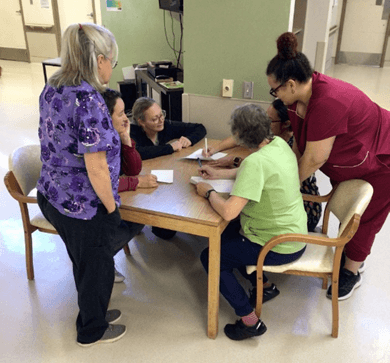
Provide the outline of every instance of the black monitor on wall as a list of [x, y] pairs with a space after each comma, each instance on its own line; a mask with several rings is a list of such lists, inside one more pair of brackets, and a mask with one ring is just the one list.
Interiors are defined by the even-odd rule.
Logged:
[[183, 1], [185, 0], [159, 0], [159, 8], [165, 10], [181, 13], [183, 14]]

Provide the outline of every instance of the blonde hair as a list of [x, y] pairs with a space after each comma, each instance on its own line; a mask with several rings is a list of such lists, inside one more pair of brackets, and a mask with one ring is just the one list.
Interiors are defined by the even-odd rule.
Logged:
[[62, 86], [79, 86], [83, 80], [88, 83], [101, 93], [105, 91], [106, 88], [99, 79], [97, 61], [98, 56], [102, 55], [106, 58], [113, 57], [116, 61], [118, 57], [118, 47], [114, 35], [107, 29], [101, 26], [90, 23], [84, 23], [80, 24], [71, 24], [65, 31], [62, 38], [61, 59], [61, 68], [55, 73], [51, 77], [48, 82], [52, 86], [58, 88]]

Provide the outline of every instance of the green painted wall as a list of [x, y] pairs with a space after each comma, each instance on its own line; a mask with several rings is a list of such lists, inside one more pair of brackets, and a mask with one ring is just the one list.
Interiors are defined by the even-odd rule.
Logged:
[[[158, 0], [122, 0], [123, 10], [119, 12], [106, 11], [106, 0], [100, 0], [102, 17], [102, 24], [107, 28], [115, 35], [119, 48], [119, 61], [118, 66], [114, 69], [110, 84], [111, 88], [116, 88], [116, 82], [123, 80], [122, 68], [137, 63], [144, 63], [148, 61], [170, 60], [176, 64], [174, 52], [170, 49], [166, 40], [164, 29], [164, 12], [168, 39], [171, 45], [173, 44], [172, 25], [172, 19], [169, 12], [159, 9]], [[180, 26], [178, 14], [172, 12], [173, 18], [173, 27], [175, 34], [176, 44], [176, 48], [179, 49]]]
[[276, 53], [276, 39], [282, 33], [288, 30], [288, 24], [290, 8], [290, 0], [187, 0], [184, 4], [184, 28], [185, 60], [184, 81], [186, 93], [216, 96], [221, 96], [222, 84], [223, 79], [234, 79], [233, 98], [242, 98], [242, 82], [249, 81], [254, 81], [254, 99], [267, 100], [271, 99], [268, 93], [269, 87], [266, 80], [265, 71], [268, 62]]
[[[265, 72], [268, 61], [276, 54], [276, 39], [282, 33], [288, 30], [288, 24], [291, 0], [185, 0], [183, 17], [184, 29], [183, 47], [184, 51], [184, 89], [186, 93], [214, 96], [221, 96], [222, 79], [234, 79], [233, 98], [242, 98], [242, 82], [247, 81], [254, 81], [254, 99], [271, 100]], [[169, 47], [165, 38], [163, 20], [163, 10], [158, 9], [158, 0], [139, 0], [123, 1], [123, 12], [106, 12], [105, 0], [101, 0], [103, 24], [115, 34], [120, 50], [118, 69], [114, 70], [111, 86], [122, 79], [121, 67], [151, 60], [175, 59], [173, 52]], [[180, 35], [180, 25], [176, 13], [173, 22], [177, 42]], [[171, 19], [168, 12], [165, 12], [168, 35], [172, 44]]]

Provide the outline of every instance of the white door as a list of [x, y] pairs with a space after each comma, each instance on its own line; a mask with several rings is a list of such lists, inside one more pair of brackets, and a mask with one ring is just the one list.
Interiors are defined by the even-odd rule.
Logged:
[[0, 48], [23, 49], [27, 49], [24, 33], [23, 27], [22, 16], [20, 7], [19, 0], [12, 0], [4, 1], [0, 0]]
[[[61, 33], [63, 33], [70, 24], [75, 23], [81, 23], [85, 22], [94, 23], [93, 8], [92, 2], [95, 0], [59, 0], [59, 9], [60, 21]], [[97, 6], [101, 6], [100, 5], [99, 1], [95, 2]]]

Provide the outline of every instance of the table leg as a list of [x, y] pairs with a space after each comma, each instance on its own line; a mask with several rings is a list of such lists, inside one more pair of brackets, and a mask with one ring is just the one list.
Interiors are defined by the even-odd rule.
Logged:
[[209, 236], [209, 263], [208, 286], [208, 331], [207, 333], [209, 338], [215, 339], [218, 333], [219, 298], [220, 267], [220, 261], [221, 235], [218, 229]]
[[44, 77], [45, 85], [47, 83], [47, 79], [46, 66], [43, 62], [42, 64], [43, 68]]

